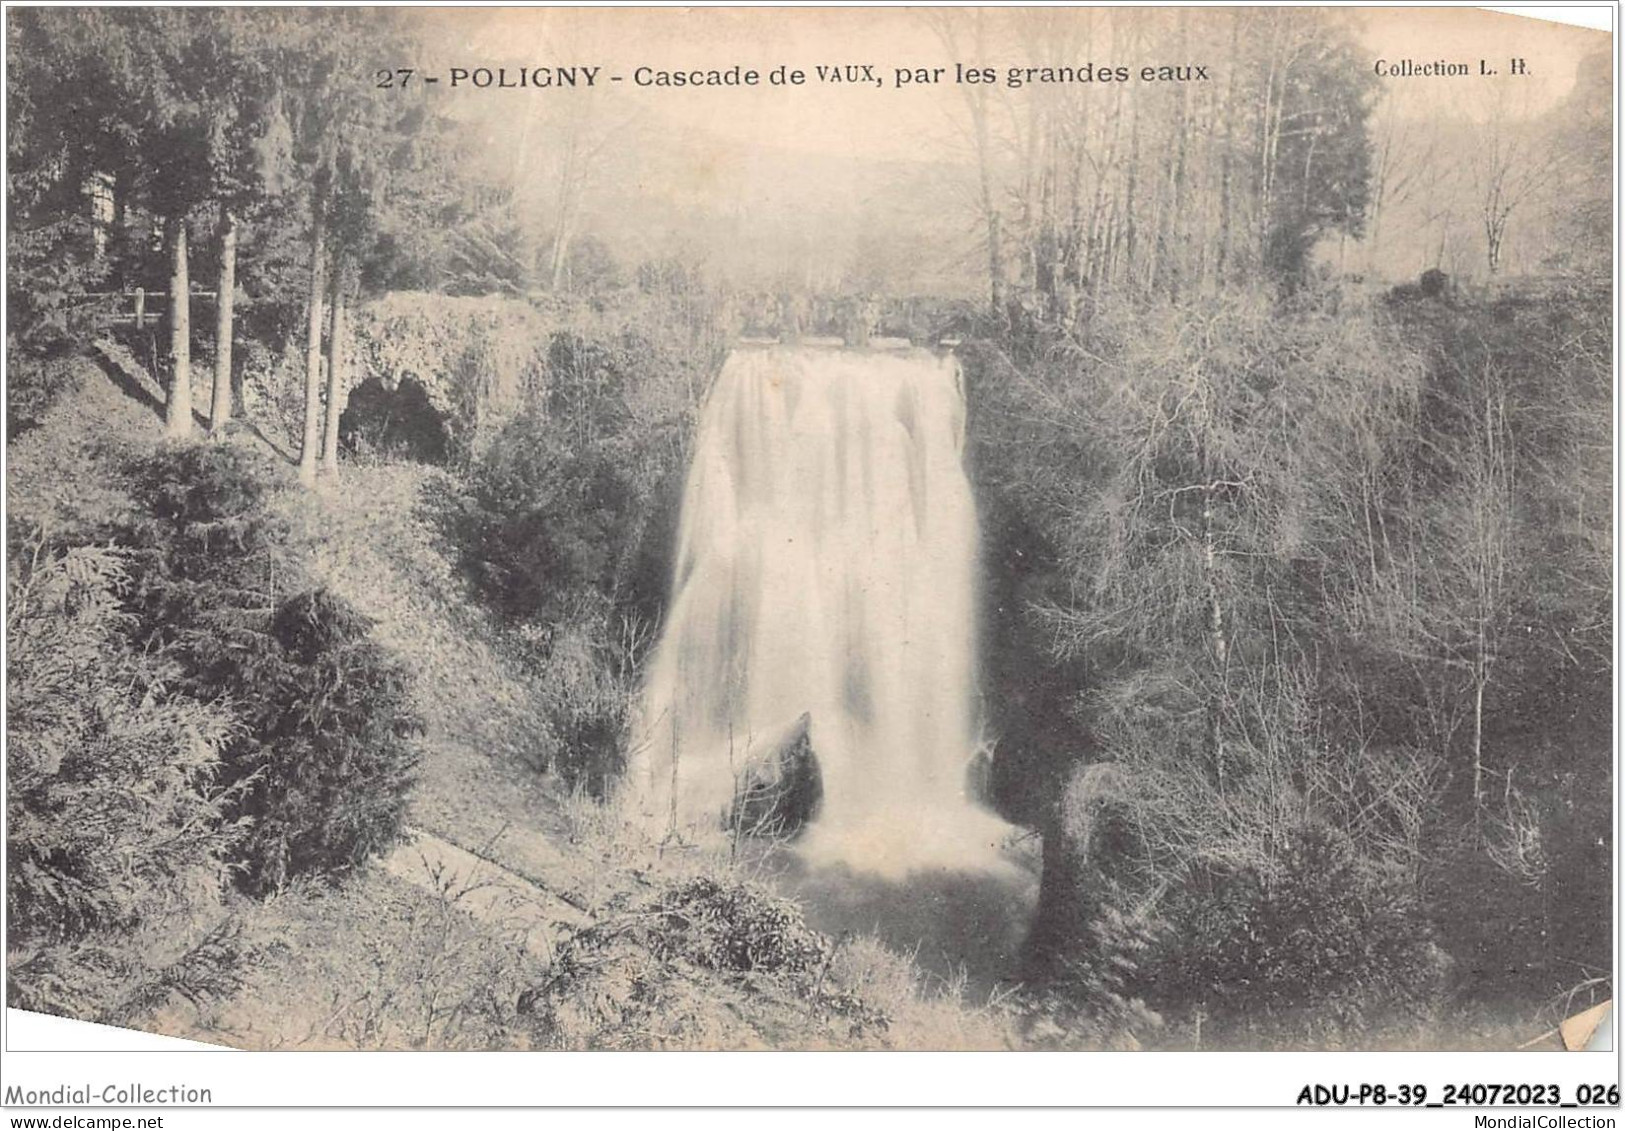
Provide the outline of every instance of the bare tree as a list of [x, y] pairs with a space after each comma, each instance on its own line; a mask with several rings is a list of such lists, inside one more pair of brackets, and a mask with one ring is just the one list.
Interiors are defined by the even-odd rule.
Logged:
[[[976, 160], [979, 205], [986, 231], [990, 307], [996, 311], [1004, 309], [1004, 285], [1003, 218], [996, 189], [994, 139], [991, 121], [991, 86], [984, 83], [964, 83], [959, 85], [969, 116], [970, 135]], [[971, 9], [966, 12], [950, 9], [929, 9], [924, 16], [952, 60], [986, 58], [988, 41], [987, 14], [984, 9]], [[968, 53], [962, 50], [961, 25], [967, 18], [970, 22], [970, 42]]]
[[1465, 462], [1466, 541], [1461, 561], [1468, 584], [1471, 639], [1468, 660], [1472, 681], [1472, 761], [1474, 801], [1481, 803], [1484, 795], [1484, 695], [1492, 677], [1498, 635], [1504, 615], [1515, 503], [1513, 449], [1505, 394], [1497, 390], [1487, 376], [1475, 397], [1476, 420]]
[[[517, 189], [514, 205], [519, 214], [539, 216], [541, 223], [530, 233], [536, 240], [533, 265], [540, 280], [555, 292], [569, 288], [572, 253], [588, 219], [587, 206], [607, 178], [620, 150], [631, 147], [636, 115], [609, 116], [601, 89], [576, 90], [567, 106], [561, 103], [523, 116], [512, 139], [511, 178]], [[547, 29], [549, 48], [590, 56], [601, 50], [598, 35], [588, 21], [560, 20], [539, 23]]]
[[1484, 123], [1475, 130], [1468, 153], [1468, 167], [1474, 191], [1475, 205], [1485, 239], [1486, 267], [1492, 277], [1502, 269], [1508, 228], [1514, 215], [1546, 185], [1555, 168], [1540, 134], [1525, 121], [1513, 119], [1505, 85], [1496, 84], [1494, 101], [1486, 107]]
[[1425, 575], [1416, 608], [1421, 633], [1436, 657], [1466, 678], [1464, 720], [1467, 727], [1473, 798], [1476, 806], [1484, 800], [1486, 770], [1484, 762], [1486, 695], [1493, 682], [1507, 618], [1517, 500], [1515, 443], [1509, 421], [1509, 402], [1499, 376], [1487, 363], [1476, 373], [1465, 375], [1464, 387], [1451, 407], [1460, 428], [1459, 440], [1441, 450], [1454, 481], [1453, 489], [1442, 497], [1421, 529]]
[[1366, 271], [1376, 270], [1381, 263], [1385, 222], [1392, 212], [1403, 209], [1416, 198], [1435, 198], [1439, 182], [1448, 172], [1448, 163], [1441, 159], [1438, 131], [1434, 123], [1416, 116], [1409, 110], [1407, 92], [1415, 89], [1396, 84], [1391, 87], [1373, 124], [1373, 165], [1365, 249]]

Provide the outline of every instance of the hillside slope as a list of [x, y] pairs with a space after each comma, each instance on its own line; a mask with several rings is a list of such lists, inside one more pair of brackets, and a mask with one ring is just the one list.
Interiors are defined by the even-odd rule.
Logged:
[[[547, 725], [534, 685], [501, 645], [499, 625], [468, 599], [421, 503], [447, 483], [447, 472], [417, 465], [350, 466], [314, 493], [298, 489], [283, 455], [287, 488], [276, 496], [312, 582], [330, 587], [373, 619], [375, 636], [411, 667], [427, 726], [407, 841], [377, 865], [336, 884], [301, 883], [261, 903], [230, 895], [222, 905], [197, 908], [186, 933], [227, 937], [238, 966], [231, 992], [204, 998], [177, 992], [129, 1025], [248, 1048], [998, 1048], [1015, 1042], [1003, 1014], [963, 1004], [960, 984], [943, 986], [871, 937], [848, 932], [833, 940], [806, 927], [800, 908], [760, 883], [763, 856], [725, 843], [664, 848], [633, 832], [608, 809], [570, 792], [535, 766]], [[150, 379], [89, 361], [43, 422], [8, 447], [8, 501], [13, 520], [45, 524], [65, 536], [94, 531], [130, 510], [116, 470], [129, 455], [163, 441]], [[226, 441], [275, 448], [251, 428], [233, 427]]]

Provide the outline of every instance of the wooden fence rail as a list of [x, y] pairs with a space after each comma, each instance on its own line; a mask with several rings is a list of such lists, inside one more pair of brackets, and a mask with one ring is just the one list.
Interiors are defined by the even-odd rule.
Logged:
[[[121, 309], [111, 316], [110, 321], [115, 324], [133, 324], [138, 330], [150, 323], [157, 324], [162, 318], [162, 313], [153, 309], [161, 306], [172, 297], [167, 291], [150, 291], [137, 287], [125, 290], [102, 292], [73, 292], [68, 297], [74, 299], [99, 299], [112, 298], [128, 300], [130, 310]], [[189, 299], [213, 301], [216, 297], [215, 291], [193, 289], [188, 292]]]

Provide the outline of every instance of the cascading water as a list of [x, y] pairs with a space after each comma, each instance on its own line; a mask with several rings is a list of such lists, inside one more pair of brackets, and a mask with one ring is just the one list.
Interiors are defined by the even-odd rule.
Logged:
[[704, 408], [683, 502], [671, 606], [648, 676], [633, 744], [632, 781], [651, 819], [667, 827], [716, 822], [734, 801], [745, 769], [805, 726], [822, 785], [822, 805], [796, 846], [803, 858], [894, 876], [926, 868], [983, 869], [1003, 866], [997, 847], [1010, 828], [970, 799], [966, 775], [976, 747], [974, 627], [978, 525], [962, 461], [965, 403], [958, 362], [923, 350], [867, 350], [774, 346], [739, 348], [729, 357]]

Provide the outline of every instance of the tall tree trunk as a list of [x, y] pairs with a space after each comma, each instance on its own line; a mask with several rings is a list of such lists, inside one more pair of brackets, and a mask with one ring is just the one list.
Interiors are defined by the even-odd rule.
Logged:
[[190, 341], [189, 282], [186, 228], [184, 217], [169, 220], [168, 239], [171, 255], [169, 318], [171, 335], [170, 351], [171, 363], [171, 378], [166, 415], [166, 433], [172, 437], [189, 437], [192, 429], [192, 403], [189, 347]]
[[[967, 90], [967, 102], [970, 108], [977, 156], [982, 210], [987, 227], [990, 305], [996, 320], [1002, 321], [1006, 317], [1001, 215], [996, 204], [992, 175], [992, 145], [988, 122], [987, 97], [985, 88], [978, 86]], [[985, 33], [985, 15], [981, 9], [973, 9], [974, 40], [977, 59], [982, 57]]]
[[1267, 49], [1268, 66], [1263, 94], [1264, 100], [1260, 114], [1261, 134], [1259, 150], [1257, 223], [1253, 237], [1257, 253], [1256, 264], [1267, 265], [1273, 222], [1276, 158], [1284, 89], [1277, 95], [1277, 82], [1284, 79], [1280, 67], [1282, 60], [1279, 55], [1283, 17], [1272, 11], [1267, 17], [1270, 33]]
[[326, 409], [326, 423], [322, 453], [322, 469], [327, 475], [338, 476], [339, 429], [345, 360], [346, 277], [343, 271], [334, 267], [329, 331]]
[[[1141, 125], [1138, 99], [1130, 100], [1120, 110], [1129, 118], [1129, 145], [1127, 161], [1127, 176], [1122, 207], [1122, 231], [1121, 252], [1124, 265], [1121, 281], [1130, 296], [1138, 293], [1140, 281], [1140, 214], [1143, 209], [1143, 192], [1141, 188]], [[1139, 54], [1144, 23], [1141, 18], [1131, 21], [1125, 49], [1131, 57]]]
[[1483, 800], [1483, 779], [1484, 775], [1483, 746], [1484, 696], [1488, 678], [1484, 657], [1486, 647], [1485, 636], [1481, 626], [1478, 637], [1478, 651], [1473, 668], [1474, 684], [1473, 729], [1473, 769], [1472, 788], [1476, 820]]
[[987, 230], [987, 243], [990, 305], [996, 317], [1002, 317], [1004, 301], [1003, 252], [1001, 244], [1001, 218], [996, 204], [992, 181], [989, 131], [987, 126], [985, 106], [973, 97], [970, 103], [976, 142], [981, 206]]
[[1491, 277], [1498, 275], [1500, 267], [1502, 242], [1504, 234], [1504, 227], [1496, 221], [1495, 217], [1491, 216], [1485, 222], [1487, 263], [1488, 273]]
[[550, 288], [555, 292], [561, 292], [565, 289], [568, 279], [569, 252], [571, 237], [569, 230], [562, 225], [556, 233], [551, 248], [549, 270]]
[[1368, 277], [1374, 277], [1379, 261], [1382, 221], [1393, 175], [1393, 167], [1396, 127], [1390, 96], [1389, 109], [1385, 118], [1382, 144], [1377, 149], [1377, 166], [1373, 175], [1369, 196], [1367, 237], [1365, 243], [1365, 271]]
[[[1187, 264], [1181, 259], [1186, 253], [1186, 244], [1183, 238], [1185, 229], [1187, 142], [1191, 117], [1191, 83], [1181, 84], [1181, 92], [1174, 129], [1175, 153], [1170, 180], [1171, 206], [1168, 210], [1168, 231], [1161, 239], [1159, 262], [1163, 263], [1167, 277], [1167, 293], [1171, 301], [1178, 302]], [[1189, 9], [1180, 9], [1178, 22], [1180, 51], [1182, 56], [1186, 54], [1189, 41]]]
[[237, 235], [237, 221], [229, 211], [224, 211], [221, 219], [220, 248], [221, 260], [216, 302], [217, 314], [216, 355], [210, 414], [210, 432], [218, 431], [231, 418], [234, 297]]
[[304, 422], [299, 468], [299, 480], [307, 486], [315, 485], [321, 421], [321, 350], [322, 310], [325, 245], [324, 201], [318, 196], [312, 231], [312, 257], [310, 271]]
[[1002, 321], [1008, 313], [1005, 309], [1003, 269], [1003, 259], [1000, 216], [997, 210], [988, 210], [986, 214], [988, 233], [989, 288], [990, 306], [996, 319]]
[[1232, 232], [1233, 193], [1232, 188], [1232, 157], [1234, 145], [1236, 106], [1235, 93], [1237, 84], [1236, 75], [1240, 68], [1239, 12], [1231, 10], [1231, 33], [1229, 77], [1222, 104], [1218, 112], [1224, 123], [1223, 138], [1220, 151], [1220, 177], [1218, 227], [1215, 254], [1215, 276], [1218, 286], [1222, 288], [1228, 280]]
[[1211, 481], [1202, 488], [1203, 563], [1207, 584], [1209, 645], [1220, 682], [1220, 693], [1209, 705], [1210, 740], [1217, 784], [1221, 794], [1225, 791], [1227, 763], [1224, 724], [1227, 707], [1228, 655], [1228, 633], [1218, 574], [1215, 526], [1214, 490]]
[[1124, 251], [1125, 265], [1124, 280], [1131, 295], [1135, 292], [1137, 272], [1137, 245], [1138, 229], [1136, 217], [1140, 158], [1140, 134], [1139, 113], [1133, 109], [1131, 103], [1129, 112], [1130, 120], [1130, 145], [1124, 209]]
[[112, 249], [116, 268], [114, 278], [122, 285], [128, 285], [127, 269], [123, 264], [129, 257], [125, 254], [130, 242], [130, 221], [129, 198], [132, 192], [130, 173], [122, 171], [115, 175], [114, 188], [114, 213]]

